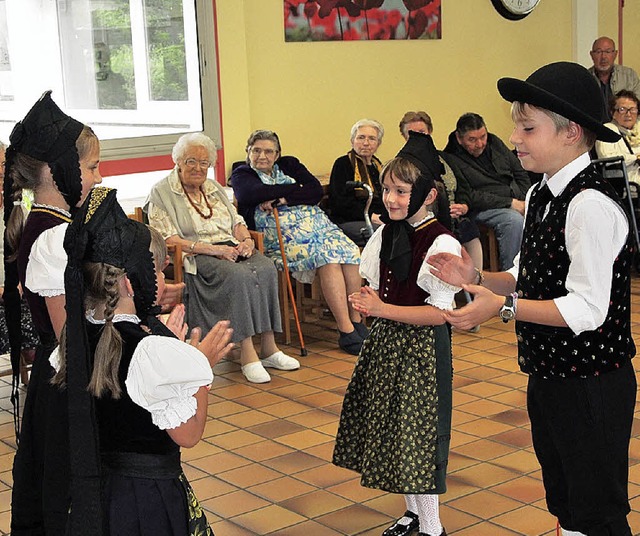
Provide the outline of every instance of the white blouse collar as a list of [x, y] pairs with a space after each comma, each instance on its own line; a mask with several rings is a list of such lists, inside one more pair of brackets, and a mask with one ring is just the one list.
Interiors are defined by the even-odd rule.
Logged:
[[435, 216], [433, 212], [429, 211], [428, 210], [426, 217], [419, 221], [411, 224], [413, 228], [417, 228], [418, 227], [427, 221], [434, 218]]
[[37, 203], [33, 203], [32, 206], [34, 208], [41, 208], [51, 210], [55, 212], [57, 212], [67, 217], [67, 218], [71, 218], [71, 216], [70, 212], [62, 208], [50, 205]]
[[[115, 314], [112, 320], [114, 322], [129, 322], [137, 324], [141, 322], [139, 318], [134, 314]], [[86, 319], [91, 323], [96, 325], [105, 324], [105, 320], [103, 319], [99, 320], [94, 318], [95, 310], [89, 310], [86, 314]]]

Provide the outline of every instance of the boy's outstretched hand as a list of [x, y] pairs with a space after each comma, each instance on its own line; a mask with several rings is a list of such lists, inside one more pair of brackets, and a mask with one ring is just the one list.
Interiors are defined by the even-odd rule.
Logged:
[[200, 328], [194, 328], [191, 332], [191, 337], [190, 344], [200, 350], [208, 359], [211, 366], [212, 367], [229, 353], [234, 346], [231, 340], [233, 330], [230, 326], [230, 322], [226, 320], [217, 323], [201, 341], [201, 332]]
[[426, 262], [433, 267], [431, 271], [432, 274], [448, 284], [459, 287], [476, 281], [477, 275], [471, 258], [463, 247], [460, 256], [445, 252], [435, 254], [427, 258]]
[[446, 321], [457, 328], [467, 330], [479, 325], [489, 319], [497, 315], [504, 302], [504, 297], [495, 294], [485, 287], [476, 285], [463, 285], [463, 289], [467, 291], [474, 296], [473, 301], [469, 304], [459, 309], [444, 312], [443, 315]]

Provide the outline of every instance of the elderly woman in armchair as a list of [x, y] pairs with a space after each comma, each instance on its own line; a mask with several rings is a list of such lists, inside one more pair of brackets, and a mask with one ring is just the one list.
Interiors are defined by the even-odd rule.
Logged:
[[[217, 160], [215, 143], [203, 133], [189, 133], [179, 138], [172, 151], [175, 167], [167, 177], [154, 186], [145, 206], [151, 226], [159, 230], [168, 244], [179, 244], [186, 254], [184, 259], [185, 279], [185, 301], [188, 325], [208, 332], [219, 320], [229, 319], [234, 332], [232, 341], [240, 344], [241, 370], [249, 382], [264, 383], [271, 380], [265, 366], [287, 371], [297, 369], [300, 365], [298, 361], [280, 351], [275, 342], [274, 331], [281, 331], [281, 317], [279, 308], [276, 270], [272, 262], [257, 251], [244, 220], [238, 213], [219, 184], [207, 178], [207, 171]], [[261, 334], [260, 356], [255, 350], [252, 340], [254, 334]]]
[[311, 282], [317, 271], [325, 300], [336, 321], [339, 332], [339, 346], [346, 352], [357, 355], [368, 332], [359, 313], [352, 309], [347, 299], [348, 295], [359, 291], [362, 282], [359, 273], [359, 249], [326, 215], [317, 205], [323, 194], [322, 187], [318, 181], [296, 157], [281, 156], [281, 147], [277, 135], [269, 130], [257, 130], [250, 135], [246, 146], [247, 163], [236, 168], [231, 175], [231, 184], [238, 202], [239, 211], [250, 226], [265, 233], [265, 253], [274, 258], [277, 265], [283, 267], [272, 208], [277, 205], [288, 265], [294, 277], [303, 282]]

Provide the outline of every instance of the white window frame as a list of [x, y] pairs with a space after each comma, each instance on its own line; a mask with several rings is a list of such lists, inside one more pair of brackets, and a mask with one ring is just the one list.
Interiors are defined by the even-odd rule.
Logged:
[[[217, 57], [216, 51], [215, 0], [184, 0], [183, 9], [185, 20], [195, 16], [197, 32], [185, 32], [185, 45], [199, 51], [198, 58], [187, 56], [187, 70], [191, 75], [195, 69], [199, 74], [201, 101], [179, 103], [149, 102], [145, 95], [137, 95], [137, 110], [133, 113], [129, 110], [66, 110], [79, 120], [99, 124], [102, 117], [111, 122], [125, 121], [131, 124], [161, 117], [177, 123], [184, 114], [201, 114], [203, 131], [216, 140], [221, 140], [220, 108]], [[10, 113], [12, 122], [21, 119], [44, 89], [52, 89], [54, 98], [64, 110], [64, 97], [63, 70], [60, 66], [62, 50], [60, 39], [53, 30], [57, 25], [49, 24], [50, 34], [41, 38], [48, 44], [54, 43], [58, 46], [39, 47], [39, 54], [44, 55], [44, 68], [32, 69], [26, 55], [22, 58], [20, 50], [33, 50], [33, 35], [10, 24], [9, 38], [12, 42], [11, 71], [21, 68], [20, 76], [33, 82], [34, 91], [31, 95], [19, 92], [14, 101], [0, 101], [0, 112], [5, 118]], [[117, 160], [165, 155], [169, 154], [179, 135], [192, 129], [178, 127], [170, 134], [147, 136], [136, 136], [134, 125], [125, 138], [101, 140], [101, 160]], [[146, 77], [147, 69], [146, 60], [143, 56], [146, 50], [142, 4], [133, 2], [131, 15], [132, 35], [137, 88], [146, 88], [147, 81], [138, 77]], [[5, 2], [8, 20], [17, 17], [29, 21], [36, 17], [57, 20], [57, 4], [55, 0], [41, 0], [39, 10], [34, 14], [33, 4], [18, 0], [0, 0]], [[188, 89], [190, 96], [198, 91], [197, 82], [199, 78], [188, 75]], [[4, 128], [2, 138], [8, 138], [8, 133]]]

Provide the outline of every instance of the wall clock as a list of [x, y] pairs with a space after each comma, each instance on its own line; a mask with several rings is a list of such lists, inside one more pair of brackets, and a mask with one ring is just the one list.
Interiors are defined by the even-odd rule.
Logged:
[[510, 20], [521, 20], [532, 12], [539, 4], [541, 0], [491, 0], [493, 5], [500, 15]]

